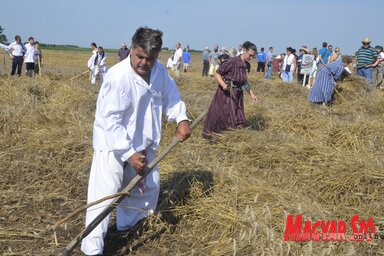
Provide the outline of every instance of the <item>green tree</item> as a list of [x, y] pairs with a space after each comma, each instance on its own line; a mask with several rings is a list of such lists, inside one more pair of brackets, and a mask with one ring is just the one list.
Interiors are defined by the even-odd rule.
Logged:
[[7, 43], [7, 41], [8, 41], [6, 37], [3, 33], [4, 29], [0, 26], [0, 42], [3, 43]]

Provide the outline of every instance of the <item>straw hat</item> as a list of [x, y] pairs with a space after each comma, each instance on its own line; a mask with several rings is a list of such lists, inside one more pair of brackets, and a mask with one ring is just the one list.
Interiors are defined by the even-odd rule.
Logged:
[[367, 37], [365, 37], [362, 41], [362, 43], [371, 43], [371, 40]]
[[306, 46], [302, 46], [300, 50], [302, 50], [307, 54], [311, 53], [310, 52], [310, 51]]

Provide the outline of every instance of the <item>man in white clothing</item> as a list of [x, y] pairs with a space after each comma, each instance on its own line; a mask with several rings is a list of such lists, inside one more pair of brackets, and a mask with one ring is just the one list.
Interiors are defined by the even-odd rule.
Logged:
[[34, 74], [34, 60], [35, 50], [34, 39], [33, 37], [29, 37], [28, 40], [30, 42], [25, 45], [26, 52], [24, 57], [24, 61], [26, 65], [26, 75], [30, 77], [32, 77]]
[[[187, 140], [191, 132], [184, 102], [181, 100], [179, 92], [174, 81], [168, 74], [164, 66], [157, 60], [162, 44], [162, 31], [146, 28], [138, 28], [132, 38], [131, 51], [128, 57], [111, 68], [106, 75], [98, 96], [93, 134], [93, 141], [94, 153], [89, 182], [88, 193], [88, 203], [117, 192], [127, 185], [132, 178], [143, 172], [145, 165], [155, 158], [161, 135], [161, 121], [163, 113], [169, 121], [177, 121], [176, 137], [181, 141]], [[125, 198], [117, 207], [116, 218], [117, 230], [126, 230], [134, 226], [140, 220], [146, 217], [148, 213], [156, 210], [160, 186], [159, 170], [155, 167], [140, 185], [131, 190], [130, 197]], [[106, 233], [110, 216], [107, 216], [82, 242], [82, 251], [88, 255], [102, 255]], [[88, 208], [86, 216], [86, 225], [89, 225], [92, 221], [112, 200], [108, 200], [94, 207]]]
[[93, 61], [90, 65], [90, 69], [92, 73], [91, 79], [91, 83], [95, 85], [96, 81], [97, 75], [99, 75], [101, 84], [108, 69], [107, 64], [107, 55], [104, 50], [103, 47], [99, 46], [97, 49], [97, 53], [94, 56]]
[[97, 45], [95, 42], [92, 42], [91, 45], [92, 53], [90, 58], [88, 59], [87, 64], [88, 68], [90, 72], [89, 73], [89, 79], [90, 81], [92, 80], [93, 70], [92, 72], [91, 68], [94, 62], [96, 56], [98, 52]]
[[181, 47], [181, 45], [178, 41], [178, 43], [176, 43], [176, 50], [174, 54], [173, 61], [173, 65], [172, 70], [176, 76], [177, 77], [179, 76], [182, 63], [182, 59], [183, 51]]
[[17, 72], [19, 76], [21, 76], [23, 60], [25, 52], [26, 52], [25, 46], [23, 45], [21, 41], [21, 37], [18, 35], [16, 35], [15, 38], [15, 42], [11, 43], [9, 46], [9, 54], [12, 59], [12, 65], [11, 76], [15, 75], [16, 71], [16, 67], [17, 68]]

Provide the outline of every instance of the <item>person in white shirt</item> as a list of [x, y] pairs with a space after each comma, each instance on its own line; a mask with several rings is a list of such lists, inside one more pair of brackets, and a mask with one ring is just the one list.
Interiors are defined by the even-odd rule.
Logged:
[[173, 53], [172, 56], [171, 56], [168, 58], [166, 67], [172, 69], [173, 65]]
[[11, 76], [15, 75], [16, 71], [16, 67], [18, 76], [21, 76], [23, 61], [24, 55], [26, 51], [26, 50], [24, 46], [21, 41], [21, 37], [18, 35], [16, 35], [15, 38], [15, 42], [12, 43], [8, 46], [9, 50], [9, 54], [12, 59], [12, 65]]
[[90, 65], [90, 69], [92, 73], [91, 82], [93, 84], [97, 83], [96, 82], [97, 75], [99, 75], [101, 84], [108, 69], [107, 62], [107, 55], [104, 50], [103, 47], [99, 46], [97, 49], [97, 53], [94, 56], [93, 61]]
[[91, 45], [92, 53], [90, 58], [88, 59], [87, 64], [88, 68], [90, 72], [89, 75], [89, 79], [91, 82], [93, 75], [93, 71], [91, 70], [91, 66], [92, 67], [98, 51], [97, 48], [97, 44], [94, 42], [92, 42]]
[[[184, 102], [180, 99], [180, 95], [174, 80], [170, 77], [166, 69], [158, 60], [159, 53], [162, 45], [162, 32], [145, 27], [137, 28], [132, 38], [131, 53], [127, 58], [113, 66], [106, 74], [104, 82], [101, 87], [97, 101], [93, 134], [93, 142], [94, 154], [90, 174], [88, 190], [88, 203], [116, 193], [127, 185], [132, 178], [139, 174], [143, 174], [144, 167], [155, 158], [161, 135], [162, 115], [166, 115], [167, 121], [177, 121], [176, 136], [181, 141], [187, 140], [191, 132]], [[137, 222], [146, 217], [148, 213], [156, 210], [160, 186], [160, 176], [156, 166], [141, 183], [130, 192], [130, 197], [125, 198], [117, 207], [116, 218], [116, 224], [119, 231], [126, 230], [134, 226]], [[104, 240], [110, 218], [109, 214], [82, 242], [82, 251], [87, 255], [99, 255], [103, 254]], [[90, 224], [112, 200], [109, 200], [88, 209], [86, 215], [86, 225]]]
[[33, 37], [29, 37], [28, 39], [29, 43], [28, 42], [25, 46], [26, 51], [24, 57], [24, 61], [26, 65], [26, 75], [30, 77], [33, 77], [34, 73], [34, 67], [35, 63], [34, 59], [36, 48], [35, 50], [34, 39]]
[[172, 70], [176, 76], [177, 77], [179, 77], [179, 73], [181, 68], [182, 63], [182, 59], [183, 51], [181, 47], [181, 45], [178, 41], [178, 43], [176, 43], [176, 50], [174, 54], [173, 61], [173, 65]]
[[287, 83], [291, 83], [293, 80], [293, 73], [295, 69], [295, 57], [292, 52], [293, 52], [293, 48], [289, 47], [285, 50], [287, 50], [287, 55], [285, 56], [282, 68], [282, 81]]

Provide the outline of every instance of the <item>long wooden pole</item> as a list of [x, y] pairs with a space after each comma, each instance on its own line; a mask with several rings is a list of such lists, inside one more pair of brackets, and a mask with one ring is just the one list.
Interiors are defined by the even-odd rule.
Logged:
[[[124, 199], [126, 195], [121, 195], [113, 200], [89, 225], [82, 231], [61, 251], [59, 255], [66, 256], [70, 255], [76, 246], [78, 246], [82, 240], [84, 238], [94, 229], [95, 229], [97, 225], [101, 223], [104, 218], [109, 215], [116, 206]], [[151, 171], [179, 142], [178, 138], [174, 138], [172, 142], [150, 163], [145, 167], [144, 175], [136, 175], [130, 182], [121, 192], [123, 193], [127, 193], [131, 190], [136, 186], [138, 182], [148, 175]], [[208, 110], [205, 110], [199, 115], [191, 125], [192, 130], [207, 114]]]
[[86, 71], [85, 71], [80, 74], [73, 77], [68, 80], [69, 81], [73, 80], [89, 72], [89, 70], [88, 70]]

